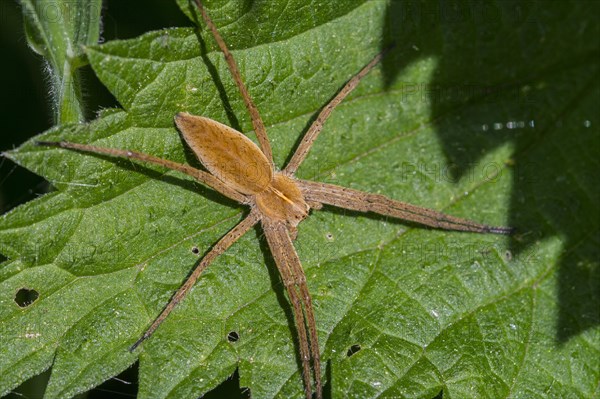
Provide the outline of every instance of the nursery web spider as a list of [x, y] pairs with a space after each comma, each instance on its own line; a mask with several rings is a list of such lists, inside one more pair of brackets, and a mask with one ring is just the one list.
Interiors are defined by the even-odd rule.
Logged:
[[193, 0], [222, 52], [251, 117], [252, 123], [259, 142], [259, 147], [241, 133], [214, 120], [181, 112], [175, 115], [175, 123], [186, 142], [200, 160], [208, 172], [168, 160], [137, 152], [66, 142], [38, 142], [38, 144], [132, 159], [159, 165], [189, 175], [221, 194], [250, 208], [248, 215], [236, 226], [219, 240], [205, 256], [143, 335], [130, 347], [131, 352], [154, 332], [179, 302], [183, 300], [208, 265], [259, 222], [291, 302], [298, 337], [304, 389], [307, 399], [312, 397], [311, 366], [316, 399], [322, 398], [322, 381], [320, 356], [315, 316], [303, 269], [293, 244], [299, 223], [308, 216], [311, 209], [319, 210], [324, 204], [354, 211], [371, 212], [441, 229], [481, 233], [509, 234], [512, 229], [505, 227], [493, 227], [391, 199], [379, 194], [373, 194], [325, 183], [296, 179], [295, 173], [307, 155], [331, 113], [381, 59], [384, 52], [378, 54], [341, 88], [335, 97], [322, 109], [304, 136], [286, 167], [278, 171], [273, 163], [272, 151], [263, 121], [244, 84], [232, 55], [200, 1]]

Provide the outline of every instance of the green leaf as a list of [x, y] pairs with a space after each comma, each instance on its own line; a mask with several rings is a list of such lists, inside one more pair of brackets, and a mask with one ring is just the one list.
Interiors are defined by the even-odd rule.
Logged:
[[98, 42], [100, 30], [100, 14], [102, 6], [101, 0], [72, 1], [68, 0], [20, 0], [23, 11], [25, 30], [29, 46], [36, 52], [45, 58], [48, 63], [49, 80], [53, 103], [54, 119], [57, 124], [79, 122], [84, 120], [80, 78], [77, 69], [87, 63], [84, 52], [84, 46], [93, 45]]
[[[297, 246], [313, 297], [328, 392], [335, 398], [356, 397], [472, 398], [589, 397], [598, 396], [600, 337], [599, 196], [595, 179], [598, 169], [598, 31], [596, 3], [457, 4], [382, 2], [343, 2], [339, 8], [288, 7], [299, 12], [296, 24], [285, 10], [263, 19], [265, 8], [233, 2], [209, 9], [240, 65], [241, 73], [267, 125], [277, 166], [282, 166], [315, 114], [352, 75], [393, 39], [397, 47], [333, 114], [298, 175], [377, 193], [490, 224], [516, 226], [520, 232], [513, 238], [429, 230], [386, 218], [326, 208], [315, 212], [299, 226]], [[249, 388], [254, 398], [304, 397], [291, 310], [260, 230], [251, 231], [209, 267], [190, 294], [134, 355], [126, 351], [161, 310], [198, 260], [191, 248], [206, 251], [242, 217], [246, 209], [173, 172], [106, 157], [37, 147], [30, 141], [6, 156], [49, 179], [57, 190], [8, 213], [0, 219], [0, 251], [9, 257], [0, 270], [0, 393], [5, 393], [26, 379], [53, 366], [46, 397], [70, 397], [95, 386], [140, 360], [139, 397], [196, 397], [216, 387], [238, 368], [241, 386]], [[121, 103], [123, 110], [108, 110], [90, 124], [56, 127], [35, 140], [67, 140], [139, 151], [198, 166], [173, 126], [173, 115], [183, 110], [224, 122], [254, 137], [249, 119], [223, 59], [208, 34], [177, 27], [87, 49], [87, 55], [97, 75]], [[15, 301], [15, 295], [22, 287], [38, 292], [38, 300], [22, 308]], [[226, 340], [230, 331], [238, 332], [238, 342]]]

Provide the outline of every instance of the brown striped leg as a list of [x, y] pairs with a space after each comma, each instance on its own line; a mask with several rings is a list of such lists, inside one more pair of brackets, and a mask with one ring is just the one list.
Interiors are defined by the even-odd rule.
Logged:
[[311, 300], [309, 295], [303, 270], [285, 224], [263, 219], [262, 224], [269, 246], [289, 296], [292, 307], [299, 340], [300, 355], [302, 363], [306, 399], [311, 399], [311, 382], [310, 361], [312, 356], [317, 399], [322, 399], [322, 390], [320, 366], [320, 358], [315, 319]]
[[511, 234], [514, 229], [507, 227], [495, 227], [448, 215], [429, 209], [394, 200], [379, 194], [373, 194], [330, 184], [302, 180], [298, 180], [298, 184], [307, 200], [351, 210], [363, 212], [371, 212], [413, 222], [440, 229], [484, 233]]
[[293, 175], [304, 160], [322, 129], [324, 124], [335, 107], [341, 103], [356, 87], [364, 76], [381, 60], [387, 49], [378, 54], [365, 66], [345, 84], [343, 88], [338, 93], [321, 111], [313, 123], [305, 134], [300, 144], [294, 153], [290, 161], [283, 171], [288, 174]]
[[220, 35], [216, 27], [203, 6], [201, 0], [195, 0], [195, 3], [199, 10], [205, 22], [211, 31], [214, 38], [223, 53], [232, 76], [237, 85], [242, 97], [251, 117], [252, 123], [259, 142], [260, 147], [270, 164], [273, 165], [273, 161], [272, 152], [264, 124], [256, 106], [252, 100], [250, 95], [242, 79], [236, 63], [232, 55], [229, 51], [226, 44]]
[[258, 215], [252, 212], [239, 223], [215, 244], [211, 250], [207, 253], [184, 283], [174, 295], [158, 317], [154, 321], [151, 325], [137, 341], [128, 349], [132, 351], [146, 339], [150, 337], [158, 327], [170, 313], [178, 303], [182, 301], [198, 279], [203, 271], [209, 266], [212, 261], [224, 252], [253, 226], [256, 224], [259, 219]]
[[188, 165], [178, 163], [146, 154], [132, 151], [94, 146], [63, 141], [59, 142], [51, 142], [37, 141], [37, 145], [63, 148], [73, 150], [113, 156], [123, 158], [133, 159], [148, 163], [162, 166], [191, 176], [200, 182], [229, 198], [241, 203], [247, 203], [248, 199], [242, 194], [225, 185], [223, 182], [207, 172], [194, 168]]

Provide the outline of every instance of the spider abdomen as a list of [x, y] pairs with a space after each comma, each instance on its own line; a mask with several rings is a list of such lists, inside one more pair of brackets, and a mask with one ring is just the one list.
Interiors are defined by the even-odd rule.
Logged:
[[241, 133], [230, 127], [208, 118], [192, 115], [188, 113], [182, 112], [175, 115], [175, 122], [189, 146], [190, 146], [204, 166], [216, 177], [240, 193], [250, 195], [259, 193], [267, 189], [273, 178], [272, 166], [259, 148], [249, 139]]

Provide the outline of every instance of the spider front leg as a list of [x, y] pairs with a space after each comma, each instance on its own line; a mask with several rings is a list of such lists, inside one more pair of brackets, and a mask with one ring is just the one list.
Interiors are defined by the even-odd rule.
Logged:
[[242, 79], [236, 63], [225, 42], [219, 33], [215, 25], [206, 11], [200, 0], [193, 0], [200, 12], [203, 19], [209, 28], [216, 42], [223, 53], [231, 74], [239, 90], [248, 111], [251, 117], [253, 127], [258, 139], [260, 148], [266, 157], [271, 166], [273, 163], [272, 151], [265, 127], [259, 112], [250, 95]]
[[316, 119], [305, 134], [300, 144], [294, 153], [290, 161], [284, 169], [284, 173], [290, 175], [294, 175], [298, 168], [304, 160], [318, 136], [331, 113], [358, 85], [363, 78], [379, 63], [387, 51], [391, 50], [391, 47], [377, 54], [372, 60], [347, 82], [344, 86], [336, 95], [320, 112]]
[[144, 162], [157, 165], [183, 173], [188, 175], [227, 197], [243, 204], [249, 200], [242, 194], [228, 186], [214, 176], [202, 170], [197, 169], [191, 166], [160, 158], [152, 155], [126, 150], [102, 147], [63, 141], [55, 142], [37, 141], [35, 145], [62, 148], [71, 150], [112, 156], [122, 158], [132, 159]]
[[371, 212], [436, 228], [449, 230], [482, 233], [511, 234], [515, 229], [508, 227], [500, 227], [490, 226], [472, 221], [444, 214], [434, 210], [394, 200], [379, 194], [374, 194], [326, 183], [298, 180], [298, 184], [307, 200], [329, 205], [345, 209], [363, 212]]

